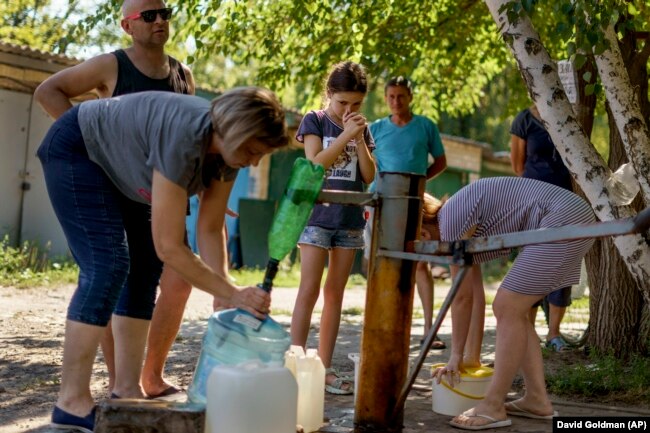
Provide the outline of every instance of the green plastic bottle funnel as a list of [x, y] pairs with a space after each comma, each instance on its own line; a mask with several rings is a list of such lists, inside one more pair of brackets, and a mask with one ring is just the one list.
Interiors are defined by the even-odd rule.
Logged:
[[322, 165], [313, 163], [305, 158], [298, 158], [295, 162], [285, 191], [273, 220], [268, 239], [270, 258], [280, 261], [290, 253], [295, 247], [312, 211], [316, 200], [323, 184], [325, 171]]
[[310, 216], [324, 180], [325, 170], [322, 165], [313, 163], [305, 158], [296, 158], [286, 188], [274, 217], [268, 238], [269, 252], [269, 259], [266, 270], [264, 280], [260, 287], [270, 292], [272, 288], [272, 283], [278, 268], [278, 263], [288, 255], [295, 247], [303, 230]]
[[[263, 282], [258, 286], [268, 292], [272, 290], [273, 280], [278, 270], [279, 262], [287, 256], [295, 247], [303, 230], [310, 216], [324, 180], [325, 170], [322, 165], [313, 163], [305, 158], [296, 158], [283, 196], [274, 217], [268, 238], [269, 252], [270, 257], [267, 265]], [[261, 325], [260, 321], [251, 316], [249, 322], [253, 328], [257, 329]]]

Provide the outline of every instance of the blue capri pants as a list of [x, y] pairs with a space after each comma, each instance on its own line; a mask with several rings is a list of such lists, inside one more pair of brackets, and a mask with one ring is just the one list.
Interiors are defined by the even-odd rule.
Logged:
[[37, 152], [43, 167], [48, 193], [57, 217], [62, 227], [72, 254], [80, 269], [78, 285], [68, 308], [67, 319], [91, 325], [106, 326], [112, 314], [150, 321], [154, 305], [156, 291], [163, 265], [155, 253], [151, 229], [151, 213], [149, 205], [132, 201], [118, 191], [100, 166], [90, 160], [78, 124], [78, 106], [69, 110], [53, 124]]

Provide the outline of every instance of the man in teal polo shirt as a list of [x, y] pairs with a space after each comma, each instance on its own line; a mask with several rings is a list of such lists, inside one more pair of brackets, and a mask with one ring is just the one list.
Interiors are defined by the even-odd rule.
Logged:
[[[426, 175], [427, 180], [434, 178], [444, 170], [447, 165], [444, 150], [437, 126], [429, 118], [411, 113], [410, 106], [413, 98], [412, 83], [404, 76], [390, 78], [385, 87], [385, 100], [392, 114], [371, 123], [370, 129], [376, 145], [374, 156], [377, 166], [377, 172], [409, 173]], [[425, 318], [424, 333], [426, 337], [432, 324], [433, 300], [433, 280], [428, 262], [417, 262], [416, 282]], [[445, 343], [437, 339], [431, 346], [435, 349], [445, 349]], [[429, 154], [433, 159], [433, 163], [429, 164]], [[371, 226], [370, 221], [366, 226]]]

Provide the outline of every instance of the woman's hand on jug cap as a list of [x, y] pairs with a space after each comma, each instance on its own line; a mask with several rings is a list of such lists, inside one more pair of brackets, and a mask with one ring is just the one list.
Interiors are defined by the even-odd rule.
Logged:
[[237, 307], [249, 312], [259, 319], [264, 319], [269, 312], [271, 299], [270, 294], [263, 290], [255, 286], [250, 286], [248, 287], [238, 287], [230, 299], [230, 303]]

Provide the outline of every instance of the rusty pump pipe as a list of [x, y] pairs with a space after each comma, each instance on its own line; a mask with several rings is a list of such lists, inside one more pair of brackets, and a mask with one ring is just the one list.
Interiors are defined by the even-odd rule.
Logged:
[[376, 256], [377, 249], [404, 251], [406, 245], [419, 238], [421, 215], [421, 200], [425, 185], [425, 177], [391, 173], [380, 173], [376, 184], [377, 202], [373, 224], [363, 329], [361, 341], [358, 391], [355, 404], [355, 432], [401, 432], [403, 421], [403, 403], [398, 404], [398, 396], [406, 380], [408, 372], [409, 347], [416, 263], [412, 261]]

